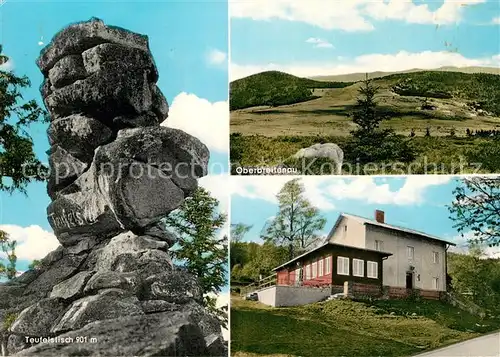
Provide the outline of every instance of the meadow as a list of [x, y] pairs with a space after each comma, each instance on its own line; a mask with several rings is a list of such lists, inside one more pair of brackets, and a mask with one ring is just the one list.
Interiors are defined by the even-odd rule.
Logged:
[[[378, 162], [374, 173], [401, 173], [393, 171], [412, 169], [412, 173], [424, 173], [437, 165], [439, 173], [488, 173], [500, 171], [500, 163], [495, 158], [500, 152], [500, 75], [488, 73], [469, 73], [438, 71], [419, 71], [419, 72], [392, 74], [373, 79], [373, 84], [378, 89], [375, 97], [377, 114], [385, 119], [380, 124], [380, 130], [391, 130], [414, 148], [415, 158], [412, 163], [407, 162], [397, 170], [382, 168], [398, 162], [394, 159]], [[231, 112], [231, 162], [242, 166], [275, 165], [286, 161], [299, 149], [317, 143], [333, 142], [346, 151], [353, 130], [357, 127], [351, 117], [362, 84], [358, 82], [338, 82], [303, 79], [278, 72], [265, 72], [232, 82], [230, 101], [237, 103]], [[350, 158], [347, 151], [345, 163], [356, 165], [356, 158]], [[287, 97], [287, 92], [296, 94]], [[273, 100], [275, 94], [279, 99]]]

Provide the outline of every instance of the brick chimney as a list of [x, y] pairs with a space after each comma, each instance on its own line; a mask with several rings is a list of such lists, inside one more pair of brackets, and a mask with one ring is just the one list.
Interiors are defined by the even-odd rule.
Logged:
[[380, 210], [375, 210], [375, 220], [380, 223], [385, 223], [385, 212]]

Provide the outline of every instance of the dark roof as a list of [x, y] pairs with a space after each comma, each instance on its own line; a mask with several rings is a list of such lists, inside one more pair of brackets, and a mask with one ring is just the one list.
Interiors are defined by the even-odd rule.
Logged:
[[421, 237], [422, 238], [433, 241], [454, 246], [457, 244], [442, 239], [438, 237], [419, 231], [407, 228], [397, 226], [384, 223], [377, 222], [376, 220], [367, 219], [367, 218], [351, 214], [341, 213], [330, 233], [327, 238], [328, 240], [331, 236], [331, 235], [338, 225], [343, 217], [352, 218], [366, 225], [378, 226], [379, 227], [391, 230], [403, 232]]
[[327, 242], [307, 252], [302, 254], [287, 262], [273, 269], [273, 271], [275, 271], [292, 263], [302, 258], [307, 256], [312, 253], [318, 251], [327, 246], [339, 247], [346, 248], [352, 250], [364, 251], [373, 252], [378, 254], [384, 257], [387, 257], [393, 255], [392, 253], [377, 251], [377, 250], [362, 248], [346, 245], [335, 243]]

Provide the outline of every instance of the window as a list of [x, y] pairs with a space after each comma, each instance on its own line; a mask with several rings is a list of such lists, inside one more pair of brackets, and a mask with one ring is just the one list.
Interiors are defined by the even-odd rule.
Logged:
[[378, 278], [378, 264], [377, 262], [369, 261], [367, 263], [367, 277], [370, 278]]
[[313, 279], [317, 277], [317, 264], [318, 263], [314, 262], [312, 264], [312, 277]]
[[410, 259], [414, 259], [414, 247], [410, 246], [408, 246], [407, 249], [407, 257]]
[[375, 250], [379, 251], [383, 251], [383, 241], [377, 240], [375, 242]]
[[325, 275], [331, 273], [331, 269], [330, 262], [331, 264], [331, 259], [329, 256], [325, 258]]
[[433, 288], [434, 290], [438, 290], [439, 288], [439, 279], [436, 277], [434, 277], [433, 280]]
[[311, 267], [310, 265], [306, 265], [306, 280], [309, 280], [311, 277]]
[[301, 268], [295, 270], [295, 282], [297, 282], [297, 284], [300, 280], [300, 276], [301, 270], [299, 269]]
[[353, 259], [353, 274], [354, 276], [363, 277], [364, 275], [364, 260], [357, 259]]
[[339, 256], [337, 260], [337, 274], [340, 275], [349, 275], [349, 258]]
[[439, 252], [433, 252], [433, 262], [435, 263], [439, 263]]
[[347, 235], [347, 229], [348, 229], [347, 225], [344, 225], [343, 230], [343, 239], [345, 239]]
[[319, 271], [318, 276], [322, 276], [325, 275], [324, 272], [324, 263], [323, 259], [320, 259], [318, 263], [319, 267]]

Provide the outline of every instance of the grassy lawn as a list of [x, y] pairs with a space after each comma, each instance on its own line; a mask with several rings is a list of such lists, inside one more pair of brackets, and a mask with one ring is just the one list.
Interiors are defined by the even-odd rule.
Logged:
[[[415, 137], [411, 139], [411, 144], [416, 148], [417, 156], [416, 160], [409, 164], [403, 164], [396, 166], [390, 162], [377, 164], [379, 168], [372, 168], [366, 174], [448, 174], [471, 173], [490, 173], [490, 171], [469, 163], [467, 159], [469, 153], [482, 144], [496, 139], [457, 137], [430, 137]], [[310, 146], [316, 143], [332, 142], [338, 144], [342, 149], [348, 137], [342, 136], [288, 136], [270, 137], [258, 135], [244, 136], [232, 136], [231, 138], [231, 160], [243, 166], [271, 166], [281, 163], [302, 148]], [[321, 170], [322, 161], [318, 160], [305, 174], [332, 174], [328, 169]], [[344, 170], [344, 174], [365, 174], [362, 172], [355, 172], [356, 168], [352, 163], [350, 173], [347, 164]], [[300, 166], [310, 168], [306, 163]]]
[[466, 340], [500, 328], [500, 318], [484, 320], [444, 303], [432, 301], [415, 302], [405, 301], [376, 301], [371, 303], [348, 301], [331, 301], [298, 307], [282, 308], [267, 307], [256, 302], [244, 301], [234, 295], [231, 304], [231, 345], [232, 355], [237, 357], [272, 356], [276, 357], [293, 356], [408, 356], [427, 350]]

